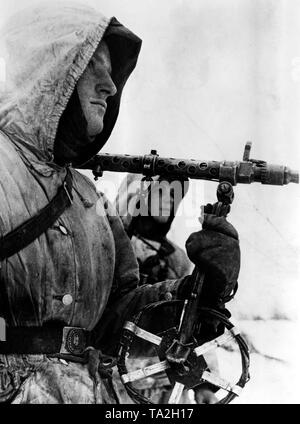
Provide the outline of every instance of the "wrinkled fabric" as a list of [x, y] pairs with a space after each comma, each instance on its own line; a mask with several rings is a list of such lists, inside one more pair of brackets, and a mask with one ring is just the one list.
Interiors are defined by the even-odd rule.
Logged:
[[29, 355], [27, 356], [28, 360], [24, 359], [21, 355], [9, 355], [11, 356], [0, 355], [0, 403], [5, 402], [11, 402], [14, 398], [18, 392], [23, 382], [30, 374], [36, 365], [37, 367], [42, 360], [42, 355], [34, 355], [32, 358], [32, 363], [29, 362]]
[[[0, 237], [5, 235], [41, 210], [56, 194], [66, 175], [66, 168], [53, 163], [53, 151], [58, 124], [79, 78], [83, 72], [102, 38], [106, 37], [112, 55], [113, 73], [119, 93], [111, 99], [106, 112], [103, 131], [81, 159], [85, 161], [92, 157], [108, 139], [117, 117], [122, 89], [136, 62], [141, 40], [114, 19], [108, 19], [90, 7], [60, 3], [52, 5], [35, 6], [13, 16], [2, 31], [2, 40], [7, 50], [7, 82], [0, 98]], [[169, 281], [160, 283], [155, 287], [147, 286], [138, 288], [139, 278], [137, 262], [132, 247], [119, 218], [102, 195], [98, 195], [91, 181], [75, 170], [71, 168], [73, 179], [73, 203], [48, 230], [28, 246], [1, 263], [0, 278], [0, 315], [4, 317], [8, 326], [40, 326], [50, 323], [81, 327], [93, 331], [100, 346], [116, 353], [118, 340], [124, 322], [128, 316], [144, 305], [157, 300], [167, 291], [172, 291], [175, 297], [179, 282]], [[92, 398], [90, 392], [91, 383], [84, 367], [70, 363], [63, 372], [63, 365], [46, 360], [22, 384], [21, 391], [15, 399], [26, 404], [40, 398], [47, 402], [89, 402]], [[23, 366], [8, 366], [3, 371], [1, 383], [6, 398], [18, 385], [10, 384], [10, 379], [16, 379]], [[58, 397], [52, 393], [45, 395], [52, 383], [56, 389], [60, 384], [64, 386], [66, 393]], [[88, 388], [80, 390], [78, 396], [70, 394], [75, 380]], [[105, 393], [96, 402], [104, 402]], [[68, 294], [68, 302], [63, 301]]]
[[6, 384], [6, 394], [3, 388], [0, 392], [0, 401], [9, 401], [14, 404], [84, 404], [107, 403], [115, 403], [110, 393], [106, 380], [99, 380], [96, 384], [90, 376], [87, 365], [48, 357], [44, 355], [0, 355], [0, 384]]

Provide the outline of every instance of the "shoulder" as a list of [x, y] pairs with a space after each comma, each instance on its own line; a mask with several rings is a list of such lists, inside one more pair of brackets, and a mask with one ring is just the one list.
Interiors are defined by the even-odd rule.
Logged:
[[91, 190], [96, 193], [96, 189], [95, 185], [92, 181], [84, 172], [85, 171], [79, 171], [75, 169], [72, 168], [71, 171], [73, 179], [76, 182], [83, 186], [84, 186], [90, 190]]
[[116, 209], [103, 192], [99, 191], [91, 179], [86, 174], [80, 171], [73, 169], [70, 171], [72, 172], [74, 187], [80, 190], [81, 194], [87, 197], [91, 197], [97, 201], [97, 211], [99, 215], [105, 214], [109, 220], [113, 225], [121, 225], [123, 228], [122, 222], [118, 214]]
[[97, 192], [96, 187], [92, 180], [84, 173], [75, 169], [71, 168], [72, 177], [73, 181], [73, 188], [77, 193], [80, 197], [87, 199], [89, 201], [98, 205], [99, 202], [102, 203], [101, 198]]

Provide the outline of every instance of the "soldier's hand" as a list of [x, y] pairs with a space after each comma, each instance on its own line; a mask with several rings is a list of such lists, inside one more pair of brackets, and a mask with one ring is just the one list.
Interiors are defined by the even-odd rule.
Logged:
[[219, 217], [209, 214], [204, 214], [202, 230], [191, 234], [186, 242], [186, 248], [189, 259], [201, 270], [205, 272], [205, 279], [201, 297], [206, 300], [211, 304], [226, 302], [228, 297], [236, 287], [238, 277], [240, 268], [240, 251], [238, 234], [234, 227], [223, 217]]
[[194, 392], [195, 400], [197, 404], [214, 404], [218, 402], [218, 399], [210, 388], [204, 384], [194, 388]]

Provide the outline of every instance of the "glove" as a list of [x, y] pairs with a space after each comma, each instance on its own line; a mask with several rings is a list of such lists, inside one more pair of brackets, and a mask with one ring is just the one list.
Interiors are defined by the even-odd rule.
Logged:
[[193, 389], [194, 391], [194, 395], [196, 403], [197, 404], [214, 404], [218, 402], [218, 398], [215, 396], [214, 391], [210, 389], [209, 385], [205, 383]]
[[205, 213], [202, 226], [202, 230], [191, 234], [186, 242], [186, 248], [189, 259], [205, 273], [205, 277], [203, 287], [201, 294], [201, 305], [223, 309], [224, 303], [228, 301], [236, 291], [238, 278], [240, 267], [240, 252], [238, 234], [234, 227], [223, 217], [219, 217]]

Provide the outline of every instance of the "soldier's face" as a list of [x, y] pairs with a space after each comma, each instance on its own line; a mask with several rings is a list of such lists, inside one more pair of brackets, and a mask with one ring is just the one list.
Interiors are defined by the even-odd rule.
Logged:
[[163, 224], [167, 223], [170, 217], [173, 210], [174, 203], [174, 199], [172, 191], [168, 182], [163, 180], [159, 185], [155, 185], [151, 191], [151, 215], [154, 220], [159, 223]]
[[87, 122], [87, 128], [88, 136], [92, 139], [103, 130], [103, 121], [107, 106], [107, 98], [116, 94], [117, 90], [115, 85], [111, 77], [111, 62], [109, 50], [106, 43], [102, 41], [96, 51], [89, 63], [86, 69], [80, 78], [77, 84], [77, 90], [83, 113]]

